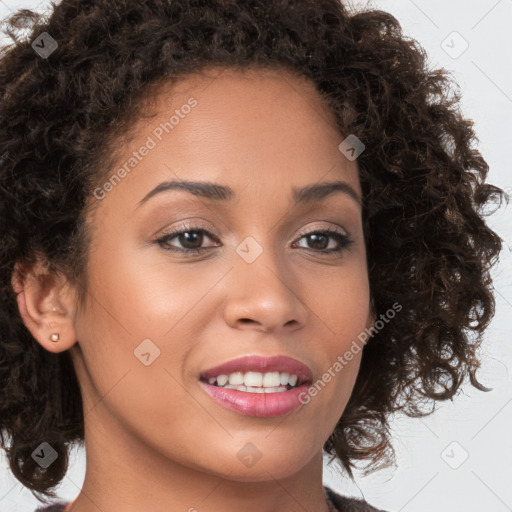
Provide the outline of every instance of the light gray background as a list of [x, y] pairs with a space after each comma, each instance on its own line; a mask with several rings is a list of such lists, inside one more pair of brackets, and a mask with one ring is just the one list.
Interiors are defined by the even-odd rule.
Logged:
[[[481, 352], [484, 360], [479, 379], [494, 391], [482, 393], [466, 383], [453, 402], [440, 403], [436, 413], [425, 419], [412, 419], [400, 416], [393, 420], [392, 429], [397, 457], [397, 467], [380, 471], [364, 478], [359, 471], [354, 485], [335, 463], [325, 467], [324, 483], [344, 494], [364, 497], [373, 505], [389, 512], [483, 512], [504, 512], [512, 510], [512, 349], [509, 331], [509, 321], [512, 310], [512, 236], [511, 207], [503, 208], [488, 221], [506, 242], [500, 263], [493, 273], [497, 300], [496, 315], [487, 333], [487, 340]], [[489, 181], [512, 193], [512, 140], [511, 136], [512, 110], [512, 0], [377, 0], [370, 3], [375, 7], [391, 13], [401, 22], [405, 34], [419, 41], [427, 51], [432, 66], [450, 69], [463, 90], [462, 107], [463, 113], [474, 120], [482, 154], [491, 167]], [[3, 452], [0, 456], [0, 512], [32, 512], [40, 503], [11, 475]], [[72, 451], [70, 470], [57, 492], [63, 499], [71, 501], [79, 492], [85, 473], [84, 451], [76, 449]], [[2, 19], [11, 12], [23, 7], [45, 10], [49, 2], [37, 2], [0, 0], [0, 15]], [[351, 0], [354, 7], [367, 5], [365, 0]]]

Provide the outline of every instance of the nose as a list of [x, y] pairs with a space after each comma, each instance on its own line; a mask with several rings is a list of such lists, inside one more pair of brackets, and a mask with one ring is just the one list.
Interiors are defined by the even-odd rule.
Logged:
[[251, 264], [235, 252], [234, 257], [234, 264], [229, 277], [224, 283], [226, 296], [223, 313], [226, 323], [233, 328], [245, 330], [255, 330], [265, 332], [274, 332], [284, 329], [288, 331], [299, 329], [305, 326], [309, 310], [303, 300], [308, 291], [301, 288], [301, 279], [283, 259], [279, 260], [272, 250], [264, 250]]

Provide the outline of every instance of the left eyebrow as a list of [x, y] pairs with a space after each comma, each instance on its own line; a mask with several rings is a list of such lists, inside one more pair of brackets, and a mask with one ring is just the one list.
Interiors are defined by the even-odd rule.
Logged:
[[353, 200], [360, 206], [362, 205], [362, 200], [354, 189], [346, 181], [336, 181], [332, 182], [326, 182], [318, 184], [314, 184], [298, 188], [294, 187], [292, 190], [295, 204], [305, 204], [317, 200], [321, 200], [336, 192], [340, 192], [343, 193]]
[[[211, 182], [185, 181], [179, 181], [174, 180], [162, 182], [145, 195], [138, 204], [137, 208], [141, 206], [151, 198], [157, 194], [170, 190], [182, 190], [198, 197], [202, 197], [209, 200], [220, 201], [231, 201], [236, 197], [236, 193], [231, 187]], [[294, 187], [292, 190], [294, 203], [299, 205], [321, 200], [336, 192], [340, 192], [351, 198], [360, 206], [362, 203], [361, 199], [355, 190], [347, 183], [343, 181], [335, 181], [309, 185], [302, 187]]]

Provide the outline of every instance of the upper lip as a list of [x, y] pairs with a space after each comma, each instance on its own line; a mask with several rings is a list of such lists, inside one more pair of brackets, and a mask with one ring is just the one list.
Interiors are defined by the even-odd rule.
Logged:
[[267, 357], [253, 355], [251, 356], [246, 356], [234, 359], [222, 364], [201, 372], [200, 378], [207, 379], [219, 376], [223, 374], [228, 375], [235, 372], [241, 372], [243, 373], [251, 371], [264, 373], [276, 371], [289, 373], [297, 375], [301, 383], [310, 383], [312, 380], [312, 373], [310, 368], [303, 363], [293, 358], [282, 355]]

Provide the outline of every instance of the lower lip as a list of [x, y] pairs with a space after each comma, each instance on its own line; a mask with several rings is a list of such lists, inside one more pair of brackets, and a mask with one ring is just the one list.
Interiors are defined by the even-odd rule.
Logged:
[[308, 384], [304, 384], [298, 387], [282, 392], [266, 393], [253, 393], [224, 388], [208, 384], [202, 381], [198, 381], [202, 388], [215, 400], [223, 406], [227, 408], [248, 416], [267, 417], [276, 417], [290, 412], [297, 409], [304, 404], [300, 401], [300, 397], [306, 396], [309, 386]]

